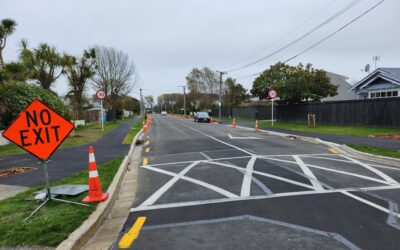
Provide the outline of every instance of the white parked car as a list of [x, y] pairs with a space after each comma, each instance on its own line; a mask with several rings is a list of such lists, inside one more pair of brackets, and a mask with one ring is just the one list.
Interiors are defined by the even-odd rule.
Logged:
[[167, 112], [165, 111], [161, 111], [161, 115], [164, 116], [168, 115], [167, 114]]

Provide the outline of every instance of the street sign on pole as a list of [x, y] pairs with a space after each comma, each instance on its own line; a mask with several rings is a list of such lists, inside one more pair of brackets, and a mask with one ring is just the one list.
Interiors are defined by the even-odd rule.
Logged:
[[28, 152], [40, 159], [43, 166], [47, 192], [47, 196], [43, 203], [34, 210], [24, 221], [28, 220], [32, 216], [42, 207], [48, 202], [52, 200], [86, 206], [85, 204], [81, 204], [76, 202], [53, 198], [51, 194], [50, 183], [47, 166], [50, 161], [49, 158], [74, 128], [74, 124], [69, 121], [57, 113], [44, 103], [37, 99], [34, 99], [19, 115], [12, 123], [1, 135]]
[[106, 94], [105, 90], [101, 89], [96, 92], [96, 97], [100, 100], [101, 108], [101, 113], [100, 117], [101, 121], [101, 128], [103, 132], [104, 130], [104, 126], [103, 109], [103, 100], [106, 96]]
[[271, 100], [271, 125], [274, 126], [274, 99], [278, 96], [278, 92], [274, 89], [270, 89], [268, 92], [268, 96]]
[[74, 128], [74, 124], [64, 118], [38, 99], [34, 99], [19, 115], [7, 129], [3, 132], [3, 136], [28, 152], [42, 160], [47, 160], [64, 140]]

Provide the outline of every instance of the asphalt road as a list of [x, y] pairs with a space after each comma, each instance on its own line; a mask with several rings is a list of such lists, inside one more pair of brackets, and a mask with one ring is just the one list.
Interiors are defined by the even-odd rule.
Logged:
[[139, 217], [147, 217], [131, 249], [399, 249], [400, 231], [399, 217], [397, 204], [400, 200], [400, 166], [391, 166], [349, 157], [338, 153], [324, 145], [311, 143], [300, 140], [268, 135], [221, 125], [200, 124], [177, 118], [156, 116], [147, 134], [148, 142], [142, 149], [143, 165], [139, 167], [137, 188], [129, 217], [112, 248], [117, 249], [121, 238], [130, 231], [135, 235], [134, 225]]
[[[0, 170], [2, 170], [14, 167], [30, 167], [35, 168], [30, 171], [5, 177], [0, 177], [0, 184], [12, 185], [30, 187], [41, 185], [44, 185], [44, 174], [43, 167], [37, 158], [29, 154], [18, 154], [20, 155], [4, 156], [0, 156]], [[80, 146], [58, 149], [50, 158], [51, 162], [47, 165], [50, 167], [48, 168], [50, 180], [57, 180], [88, 169], [88, 145], [82, 145]], [[93, 145], [97, 165], [114, 159], [120, 156], [124, 156], [129, 150], [130, 145], [122, 144], [122, 142], [132, 125], [140, 118], [138, 117], [134, 119], [127, 120], [97, 141], [90, 144]]]

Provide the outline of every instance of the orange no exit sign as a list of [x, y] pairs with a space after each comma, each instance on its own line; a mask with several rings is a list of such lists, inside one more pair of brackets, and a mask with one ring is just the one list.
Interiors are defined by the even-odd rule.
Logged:
[[69, 121], [57, 113], [44, 103], [37, 99], [34, 99], [19, 115], [7, 129], [1, 134], [6, 138], [30, 153], [43, 160], [47, 160], [64, 140], [73, 129], [74, 125]]

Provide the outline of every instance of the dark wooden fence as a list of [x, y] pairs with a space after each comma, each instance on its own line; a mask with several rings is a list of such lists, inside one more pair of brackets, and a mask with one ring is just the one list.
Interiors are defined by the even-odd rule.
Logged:
[[[330, 124], [353, 125], [358, 125], [382, 127], [395, 128], [400, 128], [400, 98], [385, 98], [379, 99], [354, 100], [327, 102], [310, 103], [287, 105], [283, 104], [278, 106], [274, 109], [274, 115], [278, 121], [307, 123], [307, 114], [311, 113], [316, 115], [316, 120], [317, 124]], [[266, 107], [257, 106], [255, 107], [235, 107], [232, 111], [234, 117], [240, 117], [250, 119], [256, 119], [256, 113], [258, 113], [258, 120], [264, 120], [271, 119], [271, 107]], [[213, 110], [213, 115], [218, 115], [218, 110]], [[224, 110], [222, 114], [228, 117], [228, 112]]]
[[400, 98], [386, 98], [382, 99], [376, 99], [356, 100], [329, 102], [288, 105], [280, 105], [277, 109], [277, 119], [282, 121], [295, 122], [306, 122], [308, 113], [315, 114], [317, 123], [324, 124], [358, 125], [366, 125], [384, 127], [400, 128]]

